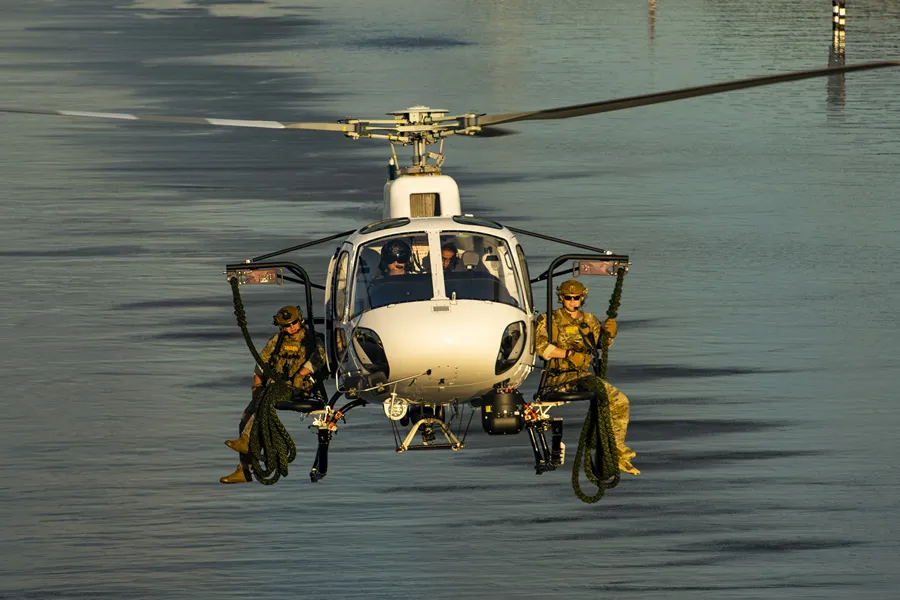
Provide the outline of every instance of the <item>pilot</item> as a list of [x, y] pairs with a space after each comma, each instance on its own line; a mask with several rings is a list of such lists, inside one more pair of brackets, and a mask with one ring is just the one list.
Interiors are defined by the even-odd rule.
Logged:
[[459, 261], [457, 246], [453, 242], [448, 242], [441, 246], [442, 267], [444, 272], [451, 272], [457, 269]]
[[546, 385], [561, 391], [572, 389], [588, 389], [599, 394], [598, 386], [604, 386], [609, 400], [611, 420], [619, 457], [619, 470], [638, 476], [640, 471], [632, 465], [631, 460], [637, 454], [625, 444], [630, 408], [628, 398], [617, 388], [591, 373], [592, 351], [599, 346], [601, 330], [606, 330], [611, 343], [617, 332], [617, 323], [612, 319], [607, 319], [602, 325], [596, 317], [581, 308], [589, 289], [576, 280], [570, 279], [557, 287], [557, 295], [562, 307], [553, 311], [553, 332], [548, 336], [546, 313], [538, 318], [536, 333], [536, 348], [539, 355], [547, 361], [550, 374]]
[[408, 274], [410, 268], [411, 252], [410, 246], [402, 240], [397, 239], [386, 242], [381, 251], [381, 259], [379, 265], [379, 270], [384, 277]]
[[[306, 334], [301, 309], [295, 306], [283, 306], [273, 317], [273, 325], [279, 326], [279, 332], [273, 335], [260, 353], [260, 357], [265, 364], [281, 378], [296, 390], [295, 394], [307, 395], [312, 391], [313, 385], [312, 375], [324, 364], [324, 349], [320, 347], [314, 356], [308, 358], [308, 349], [304, 342]], [[226, 484], [252, 482], [249, 452], [250, 433], [254, 422], [254, 416], [261, 398], [264, 386], [262, 370], [257, 366], [253, 374], [252, 399], [243, 412], [239, 428], [240, 435], [237, 439], [228, 440], [224, 443], [241, 454], [241, 461], [234, 472], [221, 478], [220, 482]]]

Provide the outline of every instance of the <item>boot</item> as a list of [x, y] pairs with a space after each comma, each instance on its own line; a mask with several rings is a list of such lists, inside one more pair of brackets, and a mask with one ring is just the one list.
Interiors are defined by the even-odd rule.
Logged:
[[249, 432], [245, 429], [238, 438], [230, 440], [226, 440], [225, 443], [228, 447], [241, 454], [249, 454]]
[[232, 473], [219, 479], [220, 483], [226, 484], [243, 483], [252, 481], [252, 479], [248, 477], [248, 473], [241, 464], [238, 464], [236, 470]]
[[636, 452], [630, 448], [624, 445], [624, 443], [618, 446], [618, 452], [620, 460], [623, 459], [630, 461], [632, 459], [636, 456]]
[[248, 420], [243, 429], [240, 436], [238, 438], [231, 440], [226, 440], [225, 443], [228, 447], [242, 454], [249, 454], [249, 438], [255, 418], [255, 416], [251, 416]]
[[632, 465], [630, 460], [625, 458], [619, 458], [619, 466], [620, 470], [626, 473], [637, 476], [641, 473], [637, 468]]

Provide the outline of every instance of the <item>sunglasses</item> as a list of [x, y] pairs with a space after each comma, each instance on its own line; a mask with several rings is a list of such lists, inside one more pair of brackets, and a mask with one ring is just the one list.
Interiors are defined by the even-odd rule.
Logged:
[[289, 328], [300, 323], [300, 321], [298, 320], [296, 320], [282, 326], [284, 328]]
[[399, 264], [404, 265], [406, 264], [406, 260], [394, 260], [389, 264]]
[[563, 295], [564, 300], [581, 300], [582, 296], [580, 295]]

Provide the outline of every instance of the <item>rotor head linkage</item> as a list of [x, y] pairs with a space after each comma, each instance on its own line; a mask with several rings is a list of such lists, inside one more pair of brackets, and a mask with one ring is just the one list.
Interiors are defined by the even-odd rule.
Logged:
[[447, 116], [447, 110], [418, 105], [409, 108], [386, 113], [395, 117], [391, 120], [370, 120], [348, 119], [341, 121], [351, 127], [344, 134], [353, 139], [367, 138], [372, 139], [384, 139], [394, 144], [412, 146], [413, 154], [411, 166], [399, 169], [400, 174], [439, 174], [444, 160], [442, 152], [427, 152], [427, 146], [442, 142], [445, 138], [455, 135], [477, 135], [482, 129], [477, 124], [477, 118], [482, 114], [472, 113], [456, 116]]

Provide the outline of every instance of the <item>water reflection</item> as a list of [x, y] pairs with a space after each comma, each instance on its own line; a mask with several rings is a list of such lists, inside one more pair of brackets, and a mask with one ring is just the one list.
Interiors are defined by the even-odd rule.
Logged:
[[[0, 119], [0, 250], [12, 272], [1, 289], [5, 411], [0, 432], [3, 519], [1, 596], [13, 598], [395, 598], [411, 589], [438, 599], [490, 594], [496, 598], [547, 597], [888, 597], [900, 584], [895, 571], [898, 409], [897, 254], [898, 75], [882, 71], [829, 81], [792, 84], [554, 124], [533, 123], [518, 136], [455, 141], [447, 170], [460, 179], [465, 209], [633, 255], [610, 372], [632, 399], [632, 437], [644, 470], [591, 508], [573, 500], [566, 472], [534, 476], [527, 440], [472, 434], [463, 453], [396, 453], [381, 411], [355, 412], [333, 444], [329, 477], [315, 486], [307, 481], [315, 440], [299, 417], [284, 417], [301, 453], [279, 485], [224, 489], [215, 480], [234, 460], [222, 441], [233, 433], [235, 411], [245, 405], [251, 361], [234, 322], [223, 264], [377, 219], [387, 148], [274, 132], [176, 130], [170, 126], [87, 125], [6, 116]], [[489, 111], [563, 105], [818, 65], [823, 57], [823, 6], [816, 0], [761, 7], [737, 0], [683, 2], [655, 29], [655, 5], [567, 0], [560, 3], [463, 2], [460, 9], [398, 0], [386, 4], [346, 0], [303, 8], [287, 2], [217, 4], [213, 15], [200, 3], [154, 0], [117, 8], [93, 0], [76, 4], [10, 3], [2, 18], [4, 103], [41, 107], [320, 121], [348, 115], [368, 116], [416, 103]], [[900, 24], [895, 2], [858, 6], [846, 42], [853, 61], [885, 59]], [[264, 336], [278, 297], [262, 290], [247, 303], [254, 337]], [[578, 434], [583, 410], [564, 409], [568, 442]], [[330, 250], [305, 255], [321, 280]], [[426, 42], [414, 56], [396, 52], [421, 34]], [[549, 257], [552, 249], [538, 242], [528, 246], [529, 256]], [[534, 565], [534, 578], [497, 564]], [[597, 290], [589, 309], [602, 314], [604, 294]], [[821, 120], [840, 106], [839, 127]]]

